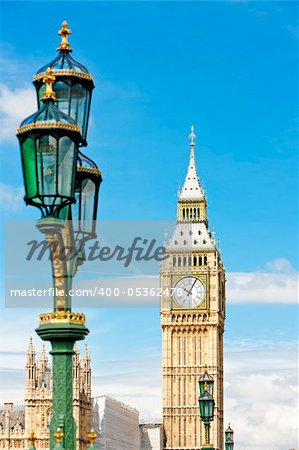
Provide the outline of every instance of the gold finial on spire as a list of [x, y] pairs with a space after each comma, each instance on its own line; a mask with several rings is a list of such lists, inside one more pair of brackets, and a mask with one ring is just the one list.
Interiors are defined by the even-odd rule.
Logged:
[[94, 429], [91, 429], [90, 434], [89, 432], [88, 437], [90, 444], [94, 444], [94, 442], [97, 437], [98, 436], [94, 433]]
[[197, 137], [196, 136], [194, 132], [194, 127], [192, 124], [191, 128], [191, 132], [189, 136], [190, 141], [191, 140], [190, 144], [191, 146], [195, 146], [195, 141], [193, 140]]
[[28, 437], [28, 440], [31, 445], [34, 446], [36, 439], [37, 439], [35, 433], [32, 431]]
[[68, 41], [68, 34], [69, 36], [72, 32], [69, 28], [68, 30], [68, 25], [66, 21], [63, 21], [62, 23], [62, 27], [58, 32], [59, 35], [61, 35], [62, 40], [57, 50], [64, 50], [71, 51], [71, 47], [69, 42]]
[[56, 433], [55, 432], [54, 437], [57, 443], [58, 443], [62, 442], [64, 435], [65, 434], [61, 431], [60, 427], [58, 427]]
[[46, 74], [43, 79], [43, 82], [46, 86], [46, 90], [43, 95], [42, 98], [42, 100], [53, 99], [54, 101], [57, 100], [55, 93], [52, 88], [53, 84], [54, 83], [56, 78], [52, 71], [50, 67], [49, 67], [46, 72]]

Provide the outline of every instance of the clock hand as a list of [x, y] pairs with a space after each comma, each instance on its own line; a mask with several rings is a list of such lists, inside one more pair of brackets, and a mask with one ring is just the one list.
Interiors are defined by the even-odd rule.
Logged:
[[193, 288], [197, 280], [196, 278], [195, 280], [190, 290], [190, 292], [189, 290], [187, 295], [189, 296], [190, 295]]

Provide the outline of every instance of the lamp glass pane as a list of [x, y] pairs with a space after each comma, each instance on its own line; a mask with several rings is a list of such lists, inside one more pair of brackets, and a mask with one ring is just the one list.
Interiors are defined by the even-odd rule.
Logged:
[[208, 418], [212, 418], [213, 416], [214, 404], [214, 400], [207, 400], [207, 416]]
[[81, 187], [81, 229], [91, 234], [93, 230], [93, 214], [94, 210], [95, 188], [95, 184], [89, 179], [87, 179], [82, 182]]
[[24, 172], [25, 188], [27, 198], [34, 197], [37, 195], [37, 181], [36, 170], [35, 147], [35, 143], [34, 139], [28, 137], [21, 145], [22, 156]]
[[93, 181], [89, 179], [82, 179], [84, 180], [77, 181], [75, 194], [76, 202], [72, 208], [72, 215], [74, 226], [74, 231], [78, 233], [90, 234], [94, 233], [94, 224], [95, 226], [94, 218], [95, 196], [96, 187]]
[[37, 160], [38, 182], [40, 196], [41, 195], [45, 196], [44, 200], [45, 204], [50, 204], [52, 199], [46, 197], [49, 196], [52, 196], [56, 194], [56, 188], [57, 172], [56, 167], [57, 145], [57, 140], [53, 136], [49, 135], [41, 136], [37, 141]]
[[85, 108], [87, 96], [87, 90], [80, 84], [74, 84], [71, 89], [71, 93], [70, 110], [69, 114], [76, 122], [80, 126], [83, 136], [85, 136], [85, 118], [86, 108]]
[[53, 88], [57, 98], [57, 107], [64, 113], [68, 115], [70, 115], [70, 103], [71, 91], [71, 87], [68, 83], [61, 81], [54, 83]]
[[59, 141], [58, 167], [58, 194], [64, 197], [73, 197], [73, 180], [74, 162], [74, 158], [75, 148], [74, 143], [69, 137], [63, 136]]
[[212, 420], [214, 413], [214, 400], [212, 399], [204, 398], [206, 399], [201, 399], [199, 402], [200, 410], [200, 414], [201, 418], [203, 421], [208, 420], [206, 421]]
[[200, 409], [200, 415], [203, 420], [206, 419], [206, 412], [205, 403], [204, 401], [200, 401], [199, 403]]
[[232, 443], [226, 443], [225, 446], [225, 450], [234, 450], [234, 444]]

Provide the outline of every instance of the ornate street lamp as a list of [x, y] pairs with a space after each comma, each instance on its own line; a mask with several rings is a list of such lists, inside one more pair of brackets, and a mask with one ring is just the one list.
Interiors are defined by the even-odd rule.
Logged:
[[80, 129], [73, 119], [62, 112], [55, 106], [56, 96], [52, 88], [55, 78], [52, 71], [48, 68], [43, 79], [45, 90], [41, 100], [43, 104], [37, 112], [23, 121], [17, 131], [17, 136], [20, 143], [21, 154], [25, 187], [25, 201], [27, 205], [32, 205], [40, 209], [43, 217], [51, 216], [58, 217], [61, 210], [66, 206], [74, 202], [75, 178], [79, 143], [81, 139]]
[[233, 438], [234, 432], [233, 430], [230, 426], [230, 424], [228, 424], [228, 428], [225, 431], [225, 450], [234, 450], [234, 436]]
[[207, 381], [203, 381], [204, 375], [202, 375], [199, 379], [200, 394], [198, 399], [200, 412], [200, 416], [205, 428], [205, 443], [201, 450], [209, 449], [209, 450], [213, 449], [213, 445], [210, 442], [210, 422], [213, 421], [214, 416], [214, 412], [215, 402], [213, 397], [209, 391], [211, 389], [213, 389], [213, 385], [214, 381], [210, 375], [209, 376], [210, 386]]
[[57, 97], [57, 104], [60, 110], [71, 117], [80, 127], [82, 136], [81, 145], [87, 145], [86, 141], [92, 93], [94, 86], [93, 77], [88, 72], [87, 68], [72, 58], [70, 54], [72, 50], [67, 38], [71, 33], [66, 21], [63, 21], [61, 30], [57, 33], [61, 35], [62, 40], [57, 50], [59, 52], [57, 57], [49, 63], [38, 70], [33, 82], [36, 88], [38, 104], [40, 105], [44, 92], [44, 87], [42, 81], [45, 75], [47, 68], [50, 67], [56, 77], [54, 87]]
[[79, 262], [82, 262], [82, 257], [72, 253], [69, 259], [61, 255], [61, 251], [95, 237], [95, 225], [99, 187], [102, 180], [101, 173], [94, 162], [79, 152], [79, 146], [86, 145], [86, 138], [93, 81], [86, 68], [75, 61], [70, 55], [71, 49], [66, 37], [71, 33], [65, 21], [59, 33], [62, 37], [58, 56], [51, 64], [44, 67], [36, 75], [34, 83], [37, 90], [39, 110], [20, 124], [17, 134], [20, 144], [26, 195], [25, 202], [40, 209], [42, 216], [37, 226], [45, 235], [50, 247], [55, 292], [54, 299], [54, 311], [40, 315], [40, 323], [36, 331], [43, 340], [51, 342], [53, 361], [53, 379], [52, 390], [53, 394], [52, 415], [50, 423], [50, 449], [61, 448], [68, 450], [76, 450], [76, 427], [73, 415], [72, 361], [74, 341], [83, 340], [89, 332], [85, 325], [85, 314], [71, 312], [71, 298], [69, 290]]

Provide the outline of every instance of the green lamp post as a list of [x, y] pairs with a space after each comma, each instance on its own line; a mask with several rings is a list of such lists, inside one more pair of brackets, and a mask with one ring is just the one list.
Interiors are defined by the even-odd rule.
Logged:
[[[57, 71], [57, 65], [43, 69], [35, 81], [38, 97], [38, 111], [23, 121], [17, 131], [20, 146], [25, 188], [25, 203], [39, 208], [42, 216], [36, 226], [44, 234], [50, 249], [54, 287], [54, 307], [52, 312], [41, 314], [39, 326], [36, 331], [42, 340], [51, 341], [53, 361], [53, 392], [52, 415], [50, 423], [50, 449], [76, 450], [76, 427], [73, 415], [72, 357], [74, 353], [73, 348], [75, 341], [84, 339], [89, 331], [86, 327], [84, 314], [72, 312], [69, 291], [74, 276], [78, 267], [83, 261], [82, 255], [84, 244], [87, 240], [95, 237], [95, 224], [97, 209], [99, 187], [102, 180], [101, 173], [94, 162], [79, 152], [79, 146], [86, 145], [86, 137], [93, 80], [86, 71], [69, 56], [70, 48], [66, 38], [70, 33], [65, 22], [59, 33], [62, 37], [58, 59], [70, 61], [74, 64], [73, 68], [60, 67]], [[61, 255], [67, 246], [82, 252], [74, 251], [69, 258]]]
[[[57, 243], [56, 251], [64, 245], [65, 238], [68, 234], [68, 226], [59, 216], [60, 212], [75, 201], [75, 180], [78, 152], [78, 146], [81, 139], [80, 128], [71, 118], [63, 113], [55, 106], [56, 96], [52, 88], [55, 77], [49, 68], [43, 80], [46, 88], [42, 98], [43, 106], [34, 114], [22, 122], [17, 132], [20, 144], [26, 193], [25, 202], [39, 208], [42, 214], [42, 218], [38, 223], [38, 228], [46, 235], [46, 239], [52, 243]], [[35, 332], [43, 339], [52, 343], [53, 367], [53, 394], [52, 417], [50, 423], [50, 448], [54, 447], [55, 432], [58, 427], [63, 431], [62, 446], [67, 450], [75, 450], [75, 422], [73, 416], [72, 376], [72, 366], [73, 346], [75, 341], [84, 339], [89, 332], [85, 325], [85, 315], [71, 312], [70, 302], [67, 295], [68, 283], [68, 262], [58, 257], [59, 253], [53, 252], [52, 257], [52, 265], [54, 284], [60, 293], [54, 297], [54, 312], [40, 315], [40, 325]]]
[[231, 429], [230, 424], [228, 424], [228, 428], [225, 431], [225, 450], [234, 450], [234, 432], [232, 428]]
[[[210, 441], [210, 422], [213, 421], [214, 415], [215, 400], [210, 392], [211, 389], [213, 392], [213, 385], [214, 381], [210, 375], [208, 375], [206, 371], [204, 375], [200, 376], [199, 380], [199, 384], [200, 394], [198, 399], [200, 412], [200, 416], [205, 428], [205, 442], [201, 450], [210, 450], [214, 448]], [[209, 379], [210, 384], [207, 383]]]

